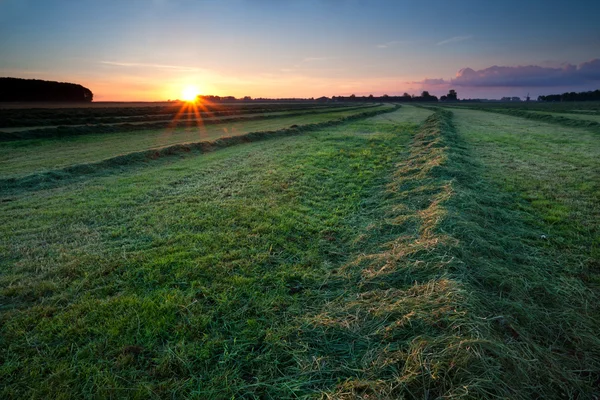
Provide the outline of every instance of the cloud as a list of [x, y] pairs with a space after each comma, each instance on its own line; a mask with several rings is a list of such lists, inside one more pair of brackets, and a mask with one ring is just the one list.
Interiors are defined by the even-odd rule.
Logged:
[[456, 36], [441, 41], [437, 43], [438, 46], [442, 46], [448, 44], [461, 42], [472, 38], [472, 36]]
[[302, 62], [308, 63], [311, 62], [329, 60], [334, 59], [331, 57], [307, 57], [302, 60]]
[[379, 44], [375, 47], [380, 48], [386, 48], [394, 46], [401, 43], [401, 41], [392, 41], [381, 44]]
[[450, 80], [452, 84], [458, 86], [481, 87], [544, 87], [577, 85], [600, 81], [600, 59], [594, 59], [578, 65], [567, 64], [560, 68], [543, 67], [534, 65], [510, 67], [508, 66], [494, 66], [484, 69], [476, 71], [470, 68], [464, 68], [459, 71], [454, 79]]
[[411, 84], [428, 85], [445, 85], [449, 84], [449, 82], [441, 78], [427, 78], [420, 81], [416, 81], [410, 82]]
[[101, 64], [124, 67], [140, 67], [149, 68], [164, 69], [182, 71], [192, 72], [197, 71], [201, 71], [200, 68], [184, 66], [166, 65], [161, 64], [143, 63], [137, 63], [114, 61], [100, 61]]

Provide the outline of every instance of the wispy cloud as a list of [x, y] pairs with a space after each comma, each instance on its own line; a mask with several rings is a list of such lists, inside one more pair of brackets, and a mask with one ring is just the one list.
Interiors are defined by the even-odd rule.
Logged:
[[306, 57], [301, 61], [307, 63], [319, 61], [330, 60], [335, 59], [332, 57]]
[[438, 46], [442, 46], [447, 44], [456, 43], [471, 39], [473, 37], [469, 35], [470, 36], [457, 36], [446, 39], [437, 43]]
[[397, 45], [401, 43], [401, 41], [391, 41], [381, 44], [379, 44], [375, 47], [380, 48], [386, 48], [391, 47]]
[[160, 69], [164, 69], [181, 71], [192, 72], [197, 71], [201, 71], [201, 69], [196, 67], [183, 66], [169, 65], [158, 64], [146, 63], [137, 63], [114, 61], [100, 61], [101, 64], [124, 67], [139, 67]]

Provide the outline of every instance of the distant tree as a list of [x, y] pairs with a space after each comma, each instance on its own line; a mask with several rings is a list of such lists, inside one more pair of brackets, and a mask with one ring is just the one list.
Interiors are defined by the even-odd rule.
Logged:
[[458, 100], [457, 96], [457, 92], [453, 89], [451, 89], [446, 97], [448, 101], [456, 101]]
[[432, 95], [427, 91], [423, 91], [420, 98], [419, 96], [416, 100], [418, 101], [433, 102], [437, 102], [438, 100], [438, 98], [437, 97]]
[[91, 102], [93, 99], [93, 93], [89, 89], [78, 84], [49, 81], [31, 79], [9, 78], [0, 78], [0, 101], [23, 101], [27, 102], [31, 101], [48, 102]]
[[446, 101], [448, 100], [447, 96], [443, 95], [440, 97], [440, 101]]
[[543, 96], [543, 95], [538, 96], [538, 101], [554, 102], [557, 101], [600, 101], [600, 90], [594, 90], [596, 91], [578, 92], [580, 93], [572, 92], [566, 92], [562, 94], [555, 94]]

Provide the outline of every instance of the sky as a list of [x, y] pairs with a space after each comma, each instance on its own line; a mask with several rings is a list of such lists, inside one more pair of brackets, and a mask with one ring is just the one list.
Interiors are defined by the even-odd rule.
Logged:
[[345, 95], [419, 94], [424, 90], [439, 96], [455, 88], [459, 98], [499, 98], [505, 96], [530, 96], [600, 89], [600, 0], [542, 1], [516, 0], [489, 1], [485, 0], [163, 0], [0, 0], [0, 76], [43, 79], [79, 83], [91, 89], [96, 101], [158, 101], [180, 98], [183, 90], [192, 84], [202, 94], [281, 98]]

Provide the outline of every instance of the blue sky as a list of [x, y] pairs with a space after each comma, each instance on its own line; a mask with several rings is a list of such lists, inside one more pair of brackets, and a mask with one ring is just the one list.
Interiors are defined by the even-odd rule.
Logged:
[[441, 95], [451, 87], [456, 89], [461, 97], [491, 97], [533, 95], [600, 88], [600, 54], [600, 1], [492, 1], [273, 0], [0, 0], [0, 75], [77, 82], [91, 88], [97, 100], [161, 100], [178, 97], [183, 87], [193, 85], [206, 94], [264, 97], [316, 97], [324, 95], [418, 93], [423, 89]]

